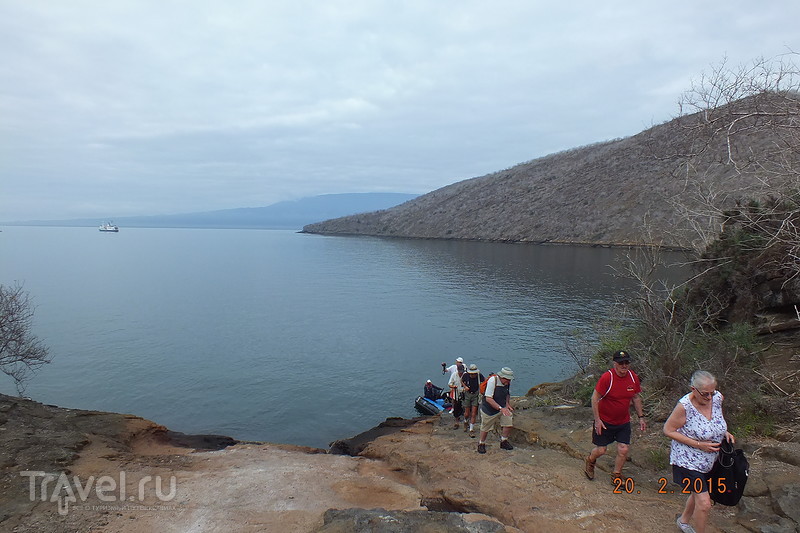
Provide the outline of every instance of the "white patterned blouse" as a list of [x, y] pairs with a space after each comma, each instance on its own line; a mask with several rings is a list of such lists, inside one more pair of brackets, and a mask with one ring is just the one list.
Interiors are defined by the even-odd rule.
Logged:
[[[678, 401], [684, 407], [686, 414], [686, 421], [684, 425], [677, 429], [678, 432], [694, 440], [703, 441], [721, 442], [727, 432], [727, 425], [722, 412], [722, 395], [716, 390], [712, 399], [711, 420], [709, 420], [695, 408], [690, 399], [691, 392]], [[670, 464], [704, 473], [710, 471], [718, 452], [705, 452], [672, 439], [670, 457]]]

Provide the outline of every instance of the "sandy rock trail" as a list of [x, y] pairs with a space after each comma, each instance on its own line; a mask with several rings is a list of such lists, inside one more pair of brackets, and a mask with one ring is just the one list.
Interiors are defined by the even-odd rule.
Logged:
[[[608, 474], [614, 457], [601, 457], [594, 482], [584, 478], [582, 457], [590, 448], [587, 408], [577, 407], [566, 409], [533, 407], [529, 399], [519, 398], [511, 451], [499, 449], [497, 437], [490, 435], [486, 455], [476, 453], [477, 440], [452, 427], [452, 417], [430, 417], [357, 444], [361, 456], [336, 455], [317, 449], [262, 443], [239, 444], [214, 451], [195, 451], [209, 441], [218, 447], [226, 441], [171, 438], [167, 429], [134, 416], [63, 409], [0, 396], [0, 449], [2, 453], [0, 532], [212, 532], [392, 532], [413, 531], [491, 533], [499, 531], [620, 532], [656, 532], [677, 530], [673, 523], [685, 500], [678, 487], [667, 482], [668, 469], [654, 467], [648, 460], [663, 437], [658, 426], [636, 436], [624, 473], [632, 479], [625, 485], [612, 485]], [[750, 445], [751, 477], [744, 502], [735, 508], [713, 507], [709, 532], [795, 532], [800, 504], [800, 445], [775, 441]], [[61, 479], [68, 481], [58, 488], [62, 498], [52, 497]], [[21, 471], [38, 472], [37, 476], [20, 476]], [[45, 475], [53, 476], [44, 487]]]
[[[139, 446], [138, 459], [125, 464], [129, 494], [135, 494], [137, 485], [145, 475], [164, 479], [163, 494], [168, 491], [166, 479], [175, 476], [176, 494], [171, 501], [160, 501], [150, 483], [144, 499], [127, 508], [119, 505], [107, 506], [106, 520], [98, 530], [129, 533], [207, 531], [319, 531], [323, 526], [323, 513], [328, 509], [362, 508], [411, 511], [426, 509], [474, 514], [477, 520], [490, 516], [503, 523], [506, 531], [670, 531], [684, 497], [680, 495], [658, 492], [665, 485], [630, 464], [628, 474], [635, 480], [628, 488], [611, 485], [602, 463], [594, 482], [584, 478], [581, 462], [564, 451], [518, 441], [513, 451], [502, 450], [491, 440], [486, 456], [475, 453], [476, 440], [451, 428], [450, 420], [434, 418], [373, 441], [359, 458], [313, 452], [307, 449], [275, 445], [239, 445], [219, 451], [191, 453], [175, 449]], [[102, 457], [78, 461], [75, 471], [85, 476], [110, 471]], [[715, 512], [714, 523], [727, 525], [725, 531], [737, 531], [731, 511]], [[95, 515], [103, 502], [94, 501], [79, 512]], [[457, 527], [438, 531], [457, 531]]]
[[[670, 531], [674, 527], [674, 515], [683, 505], [684, 497], [678, 494], [658, 493], [661, 485], [656, 477], [628, 464], [625, 473], [633, 479], [629, 486], [631, 493], [612, 484], [605, 468], [611, 465], [610, 457], [601, 459], [595, 481], [590, 481], [582, 474], [583, 462], [560, 447], [551, 448], [517, 439], [514, 450], [509, 451], [500, 449], [496, 438], [487, 440], [488, 448], [486, 456], [475, 453], [476, 439], [470, 439], [461, 431], [451, 429], [450, 424], [433, 420], [408, 429], [403, 433], [415, 433], [414, 439], [404, 435], [388, 436], [377, 440], [364, 451], [365, 456], [381, 457], [393, 467], [413, 472], [426, 482], [417, 484], [428, 502], [438, 502], [453, 509], [484, 513], [523, 531], [598, 531]], [[725, 523], [730, 522], [731, 512], [723, 512]]]
[[312, 531], [321, 526], [321, 512], [329, 508], [347, 508], [356, 506], [379, 507], [390, 509], [419, 509], [420, 496], [411, 486], [399, 482], [380, 463], [367, 459], [305, 452], [271, 445], [243, 445], [220, 451], [193, 454], [183, 467], [162, 473], [176, 477], [176, 496], [171, 502], [160, 502], [151, 495], [147, 504], [163, 506], [166, 510], [124, 513], [109, 524], [109, 530], [132, 533], [156, 531], [174, 532], [201, 531]]

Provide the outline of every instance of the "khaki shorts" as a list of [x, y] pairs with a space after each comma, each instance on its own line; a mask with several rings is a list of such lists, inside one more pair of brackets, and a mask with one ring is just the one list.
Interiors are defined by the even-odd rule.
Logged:
[[476, 392], [464, 392], [463, 406], [465, 409], [471, 407], [478, 407], [480, 403], [480, 393], [476, 391]]
[[493, 428], [499, 433], [502, 427], [509, 427], [513, 426], [513, 416], [506, 416], [499, 412], [494, 415], [488, 415], [482, 410], [480, 411], [481, 417], [481, 423], [480, 432], [490, 432]]

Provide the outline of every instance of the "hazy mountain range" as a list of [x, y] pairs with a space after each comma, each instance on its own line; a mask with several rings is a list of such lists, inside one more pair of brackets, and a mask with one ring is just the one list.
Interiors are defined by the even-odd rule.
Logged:
[[[128, 227], [226, 228], [300, 229], [310, 223], [337, 217], [385, 209], [405, 202], [419, 196], [414, 194], [396, 193], [349, 193], [323, 195], [276, 203], [263, 207], [231, 209], [168, 215], [115, 217], [112, 221], [122, 228]], [[25, 221], [8, 222], [3, 225], [64, 226], [98, 226], [105, 221], [95, 218], [80, 218], [82, 219]]]

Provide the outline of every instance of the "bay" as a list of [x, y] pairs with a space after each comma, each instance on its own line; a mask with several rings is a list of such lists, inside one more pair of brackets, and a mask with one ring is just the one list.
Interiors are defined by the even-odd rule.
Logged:
[[[102, 234], [94, 228], [6, 227], [0, 235], [0, 284], [22, 283], [36, 304], [34, 332], [50, 349], [54, 360], [32, 378], [25, 393], [38, 401], [69, 407], [136, 414], [180, 432], [225, 434], [238, 439], [326, 447], [329, 442], [367, 430], [390, 416], [416, 417], [413, 402], [427, 378], [444, 387], [441, 362], [451, 364], [458, 355], [489, 373], [507, 365], [516, 372], [511, 393], [522, 394], [535, 384], [566, 378], [576, 370], [563, 341], [573, 330], [591, 334], [591, 322], [604, 318], [615, 303], [631, 294], [632, 284], [613, 276], [611, 268], [626, 253], [620, 249], [447, 241], [318, 236], [282, 230], [237, 230], [122, 228], [118, 234]], [[0, 390], [13, 395], [13, 384], [3, 375]]]

